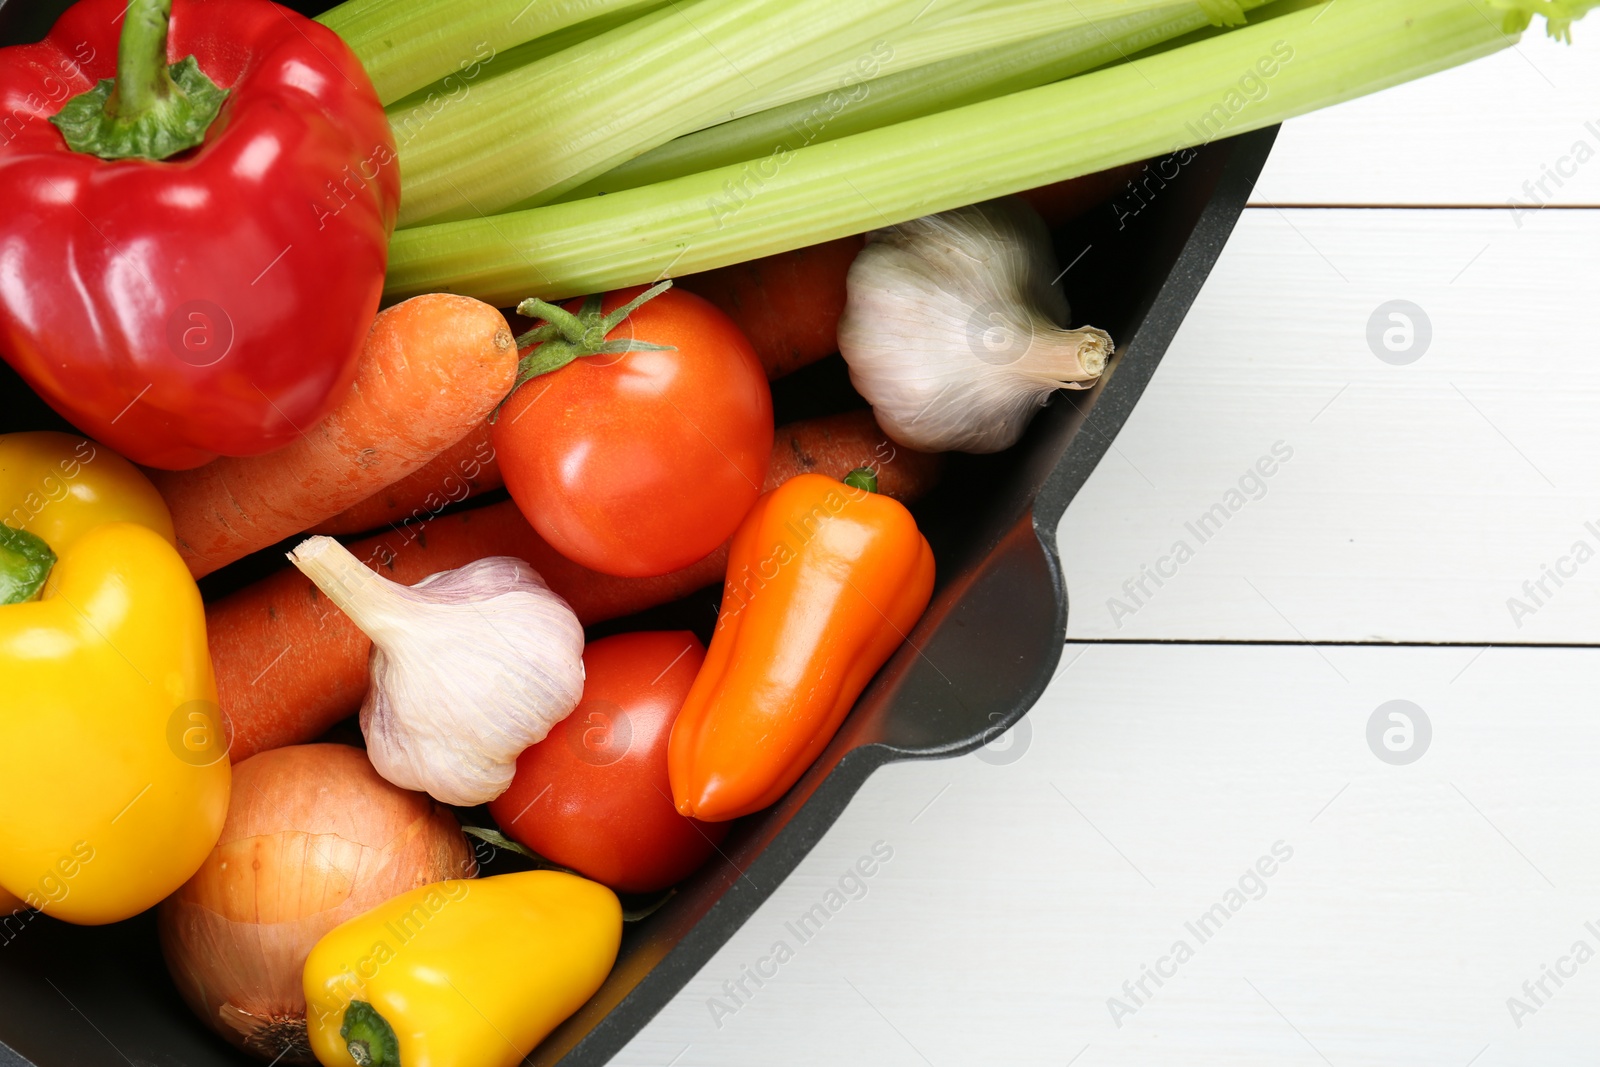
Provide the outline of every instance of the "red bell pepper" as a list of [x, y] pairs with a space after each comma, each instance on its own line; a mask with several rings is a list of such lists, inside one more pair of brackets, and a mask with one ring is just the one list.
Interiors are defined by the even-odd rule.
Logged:
[[218, 454], [251, 455], [283, 445], [326, 415], [346, 393], [380, 296], [400, 186], [394, 141], [375, 91], [355, 55], [332, 30], [264, 0], [83, 0], [65, 13], [44, 41], [0, 51], [0, 353], [50, 404], [87, 434], [145, 465], [175, 469], [197, 466]]

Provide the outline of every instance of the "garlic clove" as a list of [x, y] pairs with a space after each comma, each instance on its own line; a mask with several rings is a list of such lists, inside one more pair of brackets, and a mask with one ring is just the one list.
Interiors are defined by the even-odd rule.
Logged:
[[429, 577], [409, 588], [373, 574], [332, 537], [307, 538], [289, 556], [372, 640], [371, 685], [359, 715], [373, 767], [394, 785], [426, 792], [445, 803], [471, 807], [495, 798], [509, 788], [518, 756], [576, 708], [583, 690], [583, 629], [572, 610], [526, 562], [512, 557], [491, 557]]
[[1070, 308], [1056, 281], [1059, 273], [1048, 230], [1036, 212], [1024, 202], [1010, 197], [922, 218], [874, 233], [848, 272], [848, 302], [839, 326], [840, 350], [849, 365], [853, 386], [870, 402], [881, 427], [900, 443], [922, 451], [995, 452], [1014, 445], [1038, 409], [1059, 389], [1087, 389], [1102, 375], [1113, 350], [1110, 336], [1098, 329], [1065, 330]]

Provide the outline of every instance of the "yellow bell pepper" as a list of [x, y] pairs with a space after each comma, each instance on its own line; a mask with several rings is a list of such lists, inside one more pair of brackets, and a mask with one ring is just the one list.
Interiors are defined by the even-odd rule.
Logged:
[[159, 492], [139, 470], [121, 456], [89, 440], [62, 433], [40, 431], [0, 435], [0, 518], [6, 525], [35, 534], [60, 555], [82, 534], [103, 523], [118, 521], [138, 523], [155, 531], [174, 544], [173, 521]]
[[198, 589], [173, 544], [172, 522], [160, 495], [136, 468], [108, 448], [58, 432], [0, 435], [0, 678], [0, 850], [0, 888], [47, 914], [73, 923], [100, 924], [127, 918], [154, 905], [188, 879], [215, 845], [226, 813], [231, 779]]
[[529, 871], [474, 880], [451, 880], [411, 890], [329, 931], [311, 951], [303, 971], [310, 1047], [323, 1067], [510, 1067], [521, 1062], [549, 1032], [586, 1002], [602, 984], [616, 958], [623, 926], [620, 904], [610, 889], [577, 876], [553, 871]]
[[26, 907], [20, 899], [0, 888], [0, 918], [16, 913]]

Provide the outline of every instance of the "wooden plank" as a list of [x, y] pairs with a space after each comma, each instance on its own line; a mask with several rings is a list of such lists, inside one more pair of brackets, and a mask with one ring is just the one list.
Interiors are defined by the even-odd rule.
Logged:
[[[633, 1067], [788, 1064], [1143, 1066], [1331, 1063], [1343, 1067], [1403, 1064], [1492, 1067], [1589, 1062], [1600, 999], [1600, 961], [1560, 964], [1574, 974], [1533, 1002], [1522, 986], [1557, 965], [1579, 939], [1600, 952], [1600, 854], [1592, 845], [1600, 798], [1591, 784], [1600, 738], [1589, 681], [1600, 669], [1600, 651], [1469, 649], [1127, 646], [1068, 646], [1065, 671], [1028, 718], [1030, 737], [1012, 753], [892, 767], [879, 773], [787, 883], [615, 1062]], [[1367, 721], [1381, 703], [1413, 700], [1431, 720], [1430, 746], [1409, 766], [1384, 763], [1367, 747]], [[1182, 940], [1194, 951], [1159, 988], [1148, 979], [1136, 1005], [1125, 989]], [[839, 881], [880, 842], [894, 854], [867, 879]], [[790, 928], [812, 907], [838, 905], [805, 941]], [[1220, 903], [1204, 941], [1187, 927]], [[1535, 1009], [1516, 1024], [1506, 1000], [1513, 996]], [[1278, 846], [1270, 877], [1245, 877]], [[1134, 1008], [1113, 1021], [1110, 997]], [[762, 986], [745, 975], [761, 965]]]
[[[1069, 635], [1080, 638], [1519, 642], [1600, 642], [1600, 545], [1600, 360], [1595, 359], [1595, 309], [1600, 300], [1600, 211], [1544, 212], [1517, 229], [1501, 211], [1250, 210], [1246, 214], [1145, 396], [1061, 525], [1059, 541], [1071, 600]], [[1431, 335], [1426, 348], [1390, 354], [1367, 334], [1395, 326], [1380, 310], [1408, 300]], [[1571, 571], [1558, 588], [1547, 568]]]
[[1284, 128], [1255, 193], [1256, 202], [1310, 204], [1444, 204], [1505, 205], [1514, 198], [1520, 204], [1600, 205], [1600, 23], [1592, 18], [1575, 26], [1572, 46], [1548, 40], [1537, 26], [1514, 48], [1457, 69], [1290, 121]]

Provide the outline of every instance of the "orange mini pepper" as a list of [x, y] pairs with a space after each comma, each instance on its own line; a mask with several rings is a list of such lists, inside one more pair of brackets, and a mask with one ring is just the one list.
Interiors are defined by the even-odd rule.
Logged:
[[758, 499], [733, 538], [718, 622], [705, 660], [675, 722], [669, 745], [669, 777], [679, 813], [706, 821], [726, 821], [770, 805], [795, 783], [823, 750], [868, 682], [906, 637], [929, 603], [935, 577], [931, 549], [904, 505], [875, 493], [876, 479], [865, 469], [851, 472], [845, 483], [817, 474], [801, 474]]

